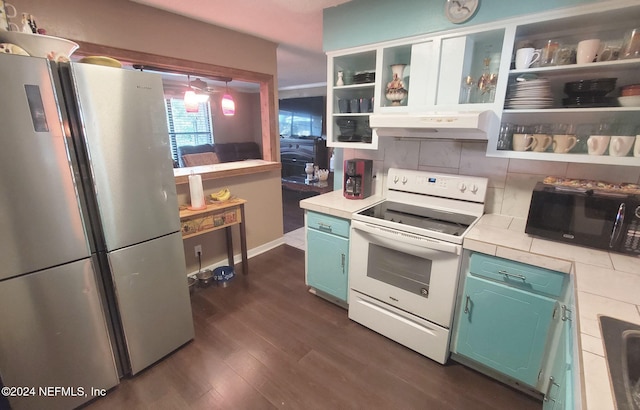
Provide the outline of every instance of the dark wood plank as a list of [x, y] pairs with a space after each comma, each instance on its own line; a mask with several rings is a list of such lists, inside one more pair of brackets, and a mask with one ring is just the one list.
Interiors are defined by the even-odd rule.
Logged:
[[90, 403], [86, 408], [97, 409], [125, 408], [130, 409], [168, 408], [181, 409], [325, 409], [329, 408], [352, 409], [541, 409], [541, 402], [452, 361], [443, 366], [348, 319], [347, 311], [309, 293], [304, 281], [304, 251], [284, 245], [251, 259], [251, 276], [238, 275], [227, 288], [217, 287], [197, 289], [191, 297], [197, 338], [152, 367], [131, 378], [126, 378], [105, 397]]

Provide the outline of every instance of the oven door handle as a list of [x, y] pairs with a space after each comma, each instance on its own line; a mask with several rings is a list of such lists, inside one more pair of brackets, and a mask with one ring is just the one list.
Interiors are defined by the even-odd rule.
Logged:
[[440, 251], [458, 255], [461, 253], [461, 246], [454, 244], [420, 236], [409, 233], [372, 225], [364, 222], [352, 220], [352, 228], [368, 234], [376, 242], [383, 243], [387, 247], [391, 249], [399, 248], [397, 242], [401, 242], [407, 244], [420, 248], [420, 252], [426, 253], [430, 250]]

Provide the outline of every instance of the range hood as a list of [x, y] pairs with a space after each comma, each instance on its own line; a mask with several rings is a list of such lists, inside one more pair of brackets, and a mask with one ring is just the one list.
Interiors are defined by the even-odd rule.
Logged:
[[487, 135], [497, 121], [497, 115], [492, 111], [486, 110], [484, 111], [442, 112], [372, 114], [369, 118], [370, 128], [380, 137], [403, 137], [457, 139], [487, 139]]

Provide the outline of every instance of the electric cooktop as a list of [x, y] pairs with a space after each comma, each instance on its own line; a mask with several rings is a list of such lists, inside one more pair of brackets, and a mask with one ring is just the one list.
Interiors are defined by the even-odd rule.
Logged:
[[439, 232], [454, 236], [461, 236], [467, 229], [477, 218], [476, 216], [462, 214], [454, 212], [439, 210], [431, 208], [400, 203], [390, 201], [386, 201], [359, 212], [360, 215], [366, 216], [400, 224], [403, 224], [431, 231]]

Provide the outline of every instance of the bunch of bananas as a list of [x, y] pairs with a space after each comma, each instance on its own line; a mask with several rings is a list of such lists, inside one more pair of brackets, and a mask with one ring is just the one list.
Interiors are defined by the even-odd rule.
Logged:
[[228, 188], [224, 188], [219, 191], [215, 193], [210, 194], [210, 196], [213, 201], [217, 201], [222, 202], [227, 200], [231, 198], [231, 193], [229, 189]]

